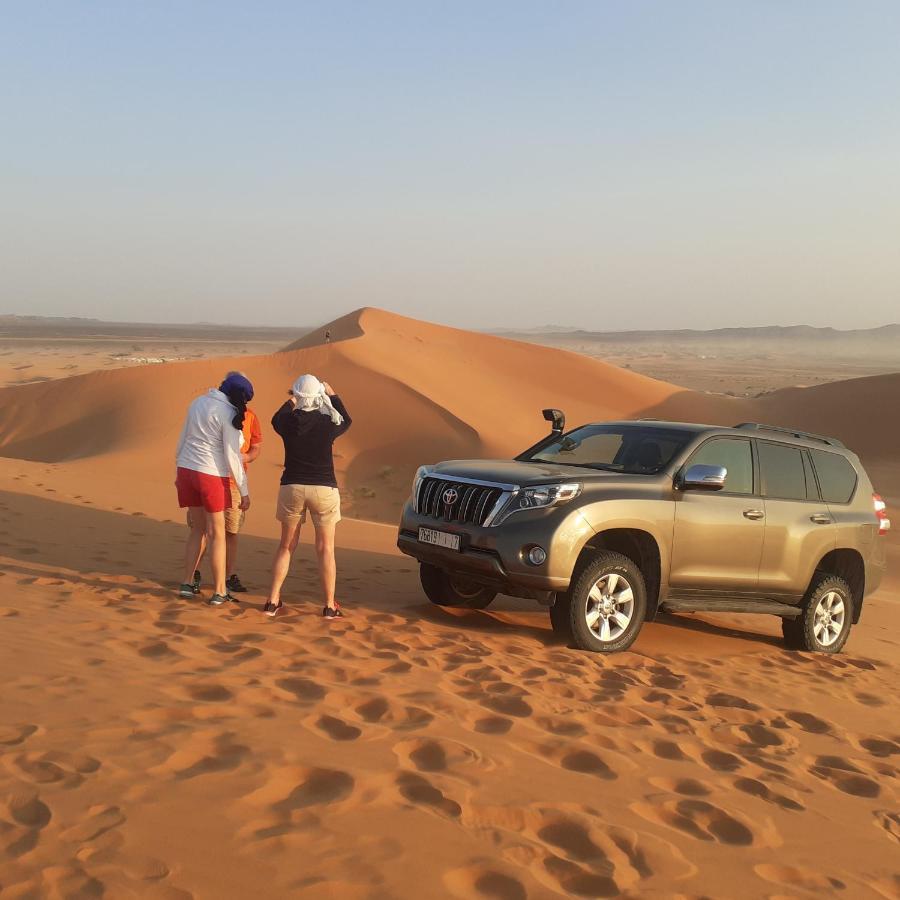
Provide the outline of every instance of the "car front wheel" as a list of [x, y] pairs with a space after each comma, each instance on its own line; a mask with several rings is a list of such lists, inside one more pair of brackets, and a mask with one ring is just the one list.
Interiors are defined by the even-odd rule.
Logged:
[[[581, 649], [597, 652], [614, 652], [628, 649], [636, 638], [646, 615], [646, 588], [641, 571], [633, 561], [620, 553], [604, 551], [597, 554], [577, 577], [567, 594], [561, 595], [556, 602], [566, 604], [569, 625], [575, 645]], [[562, 609], [556, 614], [561, 617]]]
[[420, 580], [424, 591], [431, 602], [439, 606], [479, 610], [485, 608], [496, 598], [496, 592], [487, 587], [460, 576], [449, 573], [437, 567], [423, 562], [420, 566]]

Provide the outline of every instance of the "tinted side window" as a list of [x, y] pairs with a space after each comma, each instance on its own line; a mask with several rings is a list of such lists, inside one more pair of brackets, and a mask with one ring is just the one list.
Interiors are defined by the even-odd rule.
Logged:
[[857, 475], [853, 467], [846, 458], [838, 454], [817, 450], [810, 450], [823, 497], [827, 502], [846, 503], [850, 501], [855, 490], [857, 481]]
[[766, 497], [785, 499], [802, 500], [807, 499], [807, 488], [801, 449], [784, 445], [760, 442], [758, 446], [763, 492]]
[[709, 440], [700, 447], [691, 458], [688, 465], [700, 464], [724, 467], [728, 471], [723, 491], [728, 493], [753, 494], [753, 470], [751, 446], [749, 440], [721, 438]]

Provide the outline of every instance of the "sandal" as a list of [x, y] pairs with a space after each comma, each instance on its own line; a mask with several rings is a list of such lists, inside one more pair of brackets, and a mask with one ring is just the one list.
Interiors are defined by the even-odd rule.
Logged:
[[273, 618], [283, 609], [283, 602], [279, 600], [278, 604], [274, 604], [270, 601], [267, 601], [262, 611], [269, 617]]

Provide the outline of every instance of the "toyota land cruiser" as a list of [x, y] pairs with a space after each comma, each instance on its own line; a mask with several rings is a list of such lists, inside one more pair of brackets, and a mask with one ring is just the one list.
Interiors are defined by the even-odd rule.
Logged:
[[784, 640], [792, 648], [836, 654], [845, 644], [852, 624], [858, 623], [866, 596], [878, 586], [886, 566], [883, 536], [891, 527], [882, 498], [875, 493], [858, 457], [833, 438], [755, 423], [724, 427], [649, 420], [594, 423], [565, 432], [565, 416], [558, 410], [544, 410], [553, 432], [513, 460], [450, 461], [419, 468], [399, 526], [398, 547], [420, 562], [422, 589], [436, 605], [485, 609], [498, 593], [537, 600], [548, 607], [553, 628], [581, 649], [605, 652], [622, 650], [633, 644], [644, 621], [652, 621], [658, 612], [706, 611], [768, 613], [781, 617]]

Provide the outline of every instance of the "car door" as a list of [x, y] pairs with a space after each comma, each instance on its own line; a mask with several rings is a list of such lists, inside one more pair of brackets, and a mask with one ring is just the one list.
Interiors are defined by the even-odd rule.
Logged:
[[686, 462], [683, 471], [696, 464], [720, 466], [727, 470], [725, 485], [720, 491], [683, 490], [676, 493], [674, 531], [669, 583], [673, 594], [698, 591], [731, 593], [752, 592], [756, 590], [765, 529], [765, 510], [762, 499], [755, 492], [754, 459], [750, 438], [714, 437], [704, 442]]
[[821, 499], [807, 449], [773, 441], [757, 440], [756, 446], [760, 480], [766, 511], [764, 544], [759, 576], [759, 590], [774, 598], [797, 598], [805, 592], [815, 566], [822, 557], [836, 546], [835, 520], [826, 503]]

